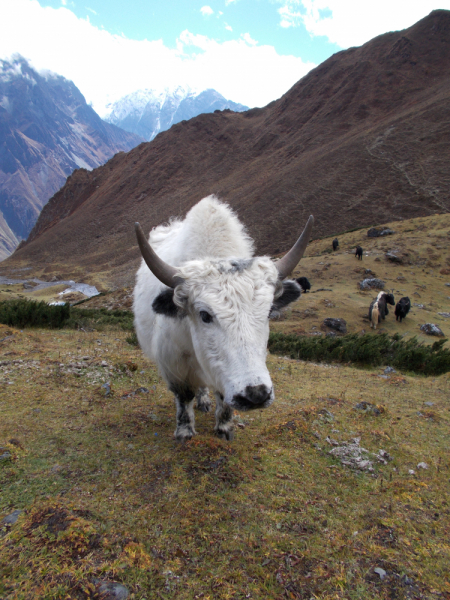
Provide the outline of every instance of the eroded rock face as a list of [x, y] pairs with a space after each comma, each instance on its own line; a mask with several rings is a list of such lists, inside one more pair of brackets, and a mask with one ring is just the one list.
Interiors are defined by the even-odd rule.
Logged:
[[436, 325], [431, 323], [427, 323], [421, 326], [420, 325], [420, 330], [426, 334], [432, 336], [445, 337], [445, 335], [441, 329]]

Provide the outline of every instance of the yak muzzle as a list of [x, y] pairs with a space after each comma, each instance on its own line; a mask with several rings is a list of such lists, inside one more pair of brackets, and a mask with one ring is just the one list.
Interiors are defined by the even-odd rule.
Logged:
[[274, 400], [272, 389], [263, 384], [259, 385], [246, 387], [243, 393], [235, 394], [232, 399], [231, 405], [238, 410], [245, 411], [268, 407]]

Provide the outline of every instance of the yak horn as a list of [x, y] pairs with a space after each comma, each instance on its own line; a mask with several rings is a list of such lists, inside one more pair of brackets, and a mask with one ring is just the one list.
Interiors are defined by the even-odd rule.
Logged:
[[184, 282], [184, 279], [177, 275], [177, 270], [173, 267], [162, 260], [154, 251], [151, 247], [146, 238], [139, 223], [136, 221], [135, 226], [136, 235], [142, 256], [152, 273], [164, 284], [169, 287], [174, 288]]
[[282, 259], [275, 263], [278, 270], [280, 279], [285, 279], [292, 272], [299, 262], [305, 251], [310, 238], [314, 222], [314, 218], [311, 214], [303, 231], [303, 232], [294, 245], [290, 250]]

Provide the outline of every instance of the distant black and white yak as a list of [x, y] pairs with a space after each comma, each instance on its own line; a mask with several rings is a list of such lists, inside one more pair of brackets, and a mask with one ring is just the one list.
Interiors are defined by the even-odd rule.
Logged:
[[339, 242], [337, 238], [335, 238], [332, 242], [332, 247], [333, 251], [336, 251], [339, 246]]
[[212, 195], [193, 206], [184, 220], [175, 220], [151, 230], [149, 242], [137, 222], [136, 233], [143, 260], [138, 272], [134, 295], [134, 321], [139, 343], [145, 354], [157, 364], [175, 398], [177, 423], [175, 433], [177, 440], [184, 441], [195, 435], [194, 402], [195, 395], [201, 396], [205, 387], [214, 391], [216, 399], [216, 417], [215, 432], [220, 438], [233, 439], [232, 415], [234, 409], [246, 411], [270, 406], [274, 400], [273, 386], [266, 364], [267, 345], [269, 333], [269, 318], [300, 297], [301, 290], [297, 281], [285, 280], [297, 265], [305, 250], [312, 231], [314, 219], [310, 217], [302, 234], [288, 253], [276, 264], [268, 257], [254, 257], [253, 252], [254, 243], [232, 210]]
[[302, 289], [302, 290], [305, 294], [307, 292], [311, 289], [311, 285], [309, 281], [306, 277], [300, 277], [296, 279], [297, 283], [299, 284]]
[[363, 251], [362, 247], [358, 245], [357, 247], [356, 245], [355, 257], [356, 257], [360, 260], [362, 260], [363, 255]]
[[388, 304], [395, 306], [394, 294], [381, 291], [378, 295], [376, 299], [370, 304], [369, 311], [369, 320], [373, 323], [372, 312], [376, 303], [379, 316], [378, 317], [378, 323], [385, 319], [385, 318], [389, 313]]
[[409, 297], [402, 297], [396, 305], [395, 308], [395, 312], [396, 320], [401, 322], [406, 316], [408, 313], [411, 307], [411, 303]]

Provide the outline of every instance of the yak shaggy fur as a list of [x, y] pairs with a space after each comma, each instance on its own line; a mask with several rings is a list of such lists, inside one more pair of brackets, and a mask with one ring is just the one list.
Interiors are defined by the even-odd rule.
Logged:
[[216, 434], [227, 439], [232, 437], [232, 408], [245, 410], [268, 407], [274, 400], [273, 386], [265, 363], [269, 330], [269, 315], [274, 316], [287, 304], [298, 299], [301, 292], [297, 282], [279, 280], [277, 268], [269, 257], [253, 257], [253, 242], [232, 210], [212, 195], [201, 201], [190, 210], [184, 221], [174, 220], [167, 225], [157, 227], [151, 232], [149, 241], [154, 250], [164, 261], [177, 269], [177, 274], [185, 280], [174, 289], [168, 288], [155, 277], [144, 261], [138, 271], [134, 300], [135, 326], [140, 345], [145, 354], [158, 365], [161, 373], [175, 397], [177, 408], [177, 427], [175, 434], [178, 440], [188, 439], [195, 434], [193, 404], [195, 394], [207, 387], [216, 393]]

